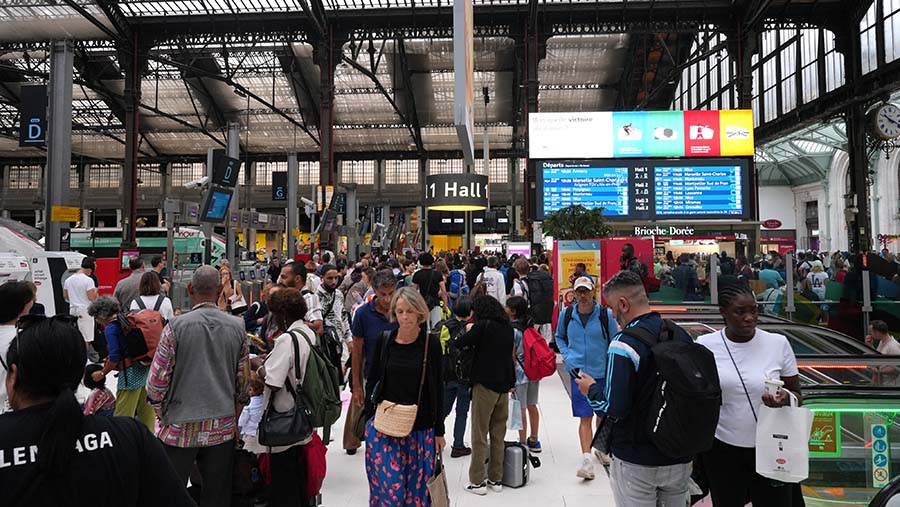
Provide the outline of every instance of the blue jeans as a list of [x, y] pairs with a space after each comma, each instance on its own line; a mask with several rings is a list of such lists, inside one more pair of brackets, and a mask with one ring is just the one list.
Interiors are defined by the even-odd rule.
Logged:
[[454, 381], [444, 383], [444, 420], [449, 415], [455, 400], [456, 402], [456, 413], [454, 427], [454, 440], [452, 444], [452, 448], [463, 448], [468, 414], [470, 408], [471, 396], [471, 386]]

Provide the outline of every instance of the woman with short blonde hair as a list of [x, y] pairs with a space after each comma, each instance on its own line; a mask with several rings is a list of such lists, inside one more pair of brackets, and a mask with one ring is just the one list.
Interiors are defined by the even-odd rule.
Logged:
[[[442, 453], [444, 446], [443, 389], [440, 339], [429, 337], [425, 324], [429, 314], [427, 305], [417, 288], [403, 287], [395, 292], [390, 307], [391, 321], [397, 323], [397, 329], [385, 333], [376, 345], [366, 384], [366, 470], [369, 481], [371, 506], [404, 505], [431, 506], [425, 482], [433, 475], [436, 456]], [[410, 432], [401, 436], [393, 436], [392, 429], [376, 422], [372, 416], [381, 402], [387, 407], [382, 413], [397, 405], [417, 405], [415, 419]], [[393, 463], [403, 463], [398, 466], [387, 466]], [[391, 434], [382, 433], [379, 428]]]
[[398, 302], [402, 299], [414, 313], [418, 314], [418, 324], [420, 325], [428, 320], [429, 312], [427, 304], [419, 291], [412, 287], [404, 287], [397, 290], [392, 298], [390, 310], [391, 318], [391, 322], [397, 322], [396, 313]]

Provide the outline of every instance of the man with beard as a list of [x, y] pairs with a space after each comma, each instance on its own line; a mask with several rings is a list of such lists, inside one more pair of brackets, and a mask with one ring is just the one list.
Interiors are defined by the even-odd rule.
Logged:
[[307, 305], [308, 310], [305, 319], [310, 328], [320, 336], [323, 331], [322, 307], [318, 295], [305, 288], [307, 280], [307, 271], [302, 262], [295, 261], [287, 264], [282, 268], [278, 280], [278, 284], [285, 287], [299, 289]]
[[326, 264], [321, 268], [322, 282], [316, 292], [322, 306], [322, 313], [325, 335], [342, 344], [343, 354], [339, 363], [343, 364], [349, 356], [350, 339], [349, 332], [350, 327], [348, 317], [348, 313], [344, 311], [344, 296], [337, 287], [340, 276], [338, 268], [334, 265]]

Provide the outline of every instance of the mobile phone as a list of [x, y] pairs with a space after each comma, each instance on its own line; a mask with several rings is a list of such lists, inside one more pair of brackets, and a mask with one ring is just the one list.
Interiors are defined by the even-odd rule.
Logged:
[[581, 378], [580, 368], [575, 368], [569, 371], [570, 375], [575, 378]]

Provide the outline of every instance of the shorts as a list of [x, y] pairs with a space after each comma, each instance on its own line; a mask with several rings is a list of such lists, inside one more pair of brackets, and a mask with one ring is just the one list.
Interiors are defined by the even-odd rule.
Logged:
[[[574, 417], [582, 418], [587, 417], [591, 417], [595, 415], [602, 416], [602, 414], [593, 410], [586, 396], [581, 393], [575, 380], [570, 375], [571, 397], [572, 413]], [[605, 387], [605, 379], [597, 379], [596, 381], [601, 387]]]
[[519, 400], [523, 407], [530, 406], [534, 406], [538, 404], [540, 381], [529, 381], [527, 382], [516, 386], [516, 399]]

